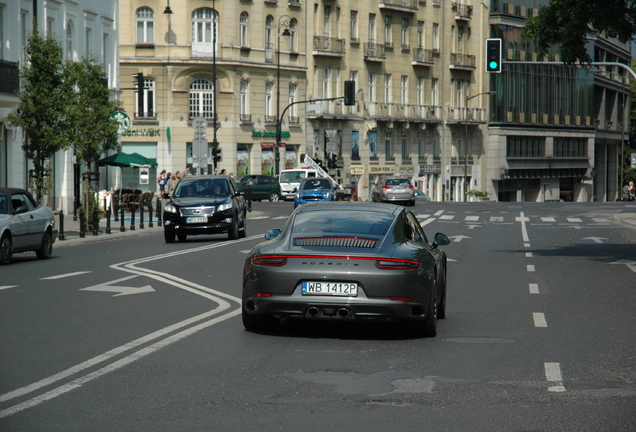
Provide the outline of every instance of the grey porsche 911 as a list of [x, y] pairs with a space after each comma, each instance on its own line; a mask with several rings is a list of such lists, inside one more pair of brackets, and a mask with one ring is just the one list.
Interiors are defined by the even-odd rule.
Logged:
[[446, 282], [447, 260], [446, 253], [437, 246], [450, 244], [449, 237], [438, 232], [430, 244], [414, 213], [398, 205], [355, 202], [311, 203], [300, 206], [292, 213], [283, 229], [271, 229], [265, 235], [266, 241], [254, 247], [246, 258], [243, 275], [242, 312], [243, 326], [249, 331], [272, 331], [277, 329], [282, 318], [351, 320], [404, 321], [416, 336], [434, 337], [437, 333], [437, 319], [446, 316]]

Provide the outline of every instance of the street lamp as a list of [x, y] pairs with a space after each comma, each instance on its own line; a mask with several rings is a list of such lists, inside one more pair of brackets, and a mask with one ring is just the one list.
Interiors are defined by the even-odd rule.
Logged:
[[468, 97], [466, 101], [465, 127], [464, 157], [464, 189], [463, 193], [464, 197], [464, 202], [468, 201], [467, 200], [467, 195], [469, 183], [468, 182], [468, 128], [468, 102], [472, 99], [479, 96], [488, 94], [489, 95], [497, 93], [494, 91], [487, 91], [489, 92], [484, 92]]
[[215, 7], [215, 0], [213, 0], [213, 51], [213, 117], [213, 135], [212, 148], [213, 174], [217, 174], [217, 156], [219, 144], [217, 140], [217, 94], [218, 96], [217, 87], [217, 69], [216, 65], [217, 49], [217, 31], [218, 13]]
[[292, 18], [287, 15], [283, 15], [278, 18], [277, 37], [277, 79], [276, 83], [277, 87], [276, 126], [275, 159], [275, 175], [278, 175], [280, 171], [280, 154], [279, 150], [281, 141], [281, 133], [282, 119], [280, 115], [280, 40], [281, 32], [280, 31], [281, 27], [285, 29], [282, 33], [283, 36], [291, 36], [290, 27]]

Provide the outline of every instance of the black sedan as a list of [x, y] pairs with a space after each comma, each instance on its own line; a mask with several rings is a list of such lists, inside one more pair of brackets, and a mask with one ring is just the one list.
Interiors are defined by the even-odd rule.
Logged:
[[53, 244], [57, 237], [58, 232], [55, 226], [54, 215], [50, 209], [37, 203], [33, 198], [30, 193], [22, 189], [12, 188], [0, 188], [0, 264], [8, 264], [11, 260], [14, 253], [30, 251], [35, 251], [38, 259], [47, 259], [51, 257]]
[[236, 239], [246, 236], [246, 203], [242, 192], [238, 190], [234, 180], [227, 176], [188, 176], [180, 180], [169, 202], [164, 206], [163, 213], [164, 235], [166, 243], [173, 243], [176, 237], [181, 241], [185, 241], [188, 235], [212, 234], [227, 233], [229, 239]]
[[404, 207], [394, 205], [356, 202], [333, 203], [309, 203], [298, 207], [292, 214], [283, 229], [268, 230], [265, 236], [267, 240], [253, 248], [244, 264], [242, 302], [242, 315], [244, 327], [250, 331], [275, 330], [282, 318], [397, 321], [406, 321], [417, 336], [435, 336], [437, 332], [437, 319], [446, 317], [446, 253], [437, 246], [450, 244], [448, 237], [441, 233], [436, 234], [433, 243], [429, 242], [416, 217]]

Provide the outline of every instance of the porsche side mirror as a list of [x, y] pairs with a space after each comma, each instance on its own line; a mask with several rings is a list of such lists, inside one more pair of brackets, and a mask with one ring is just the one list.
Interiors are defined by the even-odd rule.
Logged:
[[265, 234], [265, 236], [264, 236], [266, 240], [271, 240], [276, 238], [280, 235], [281, 231], [280, 229], [269, 229]]
[[434, 238], [433, 247], [435, 248], [439, 245], [445, 246], [446, 245], [450, 244], [450, 240], [447, 235], [446, 235], [442, 233], [436, 233]]

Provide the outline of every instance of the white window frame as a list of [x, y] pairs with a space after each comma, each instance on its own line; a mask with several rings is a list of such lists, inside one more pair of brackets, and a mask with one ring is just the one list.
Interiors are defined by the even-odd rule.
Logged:
[[136, 14], [136, 44], [154, 44], [154, 11], [149, 7], [145, 6], [137, 9]]
[[358, 41], [358, 11], [354, 10], [351, 10], [350, 15], [350, 41]]
[[[218, 14], [213, 8], [202, 7], [194, 10], [191, 15], [192, 21], [192, 52], [194, 57], [212, 57], [216, 51], [218, 57], [218, 49], [219, 43], [218, 38], [219, 34], [218, 25]], [[216, 39], [216, 50], [213, 42]], [[216, 38], [213, 33], [216, 32]]]
[[401, 87], [400, 102], [402, 106], [408, 105], [409, 101], [409, 76], [407, 75], [402, 75], [401, 78]]
[[240, 110], [241, 120], [245, 116], [249, 115], [249, 82], [245, 80], [241, 80], [240, 85]]
[[265, 115], [266, 119], [273, 117], [273, 92], [274, 84], [271, 82], [266, 82], [265, 87]]
[[212, 81], [205, 79], [195, 79], [190, 83], [189, 90], [189, 110], [191, 118], [202, 116], [209, 118], [214, 118], [214, 84]]
[[249, 46], [249, 14], [245, 11], [240, 14], [240, 24], [239, 28], [240, 46], [245, 47]]

